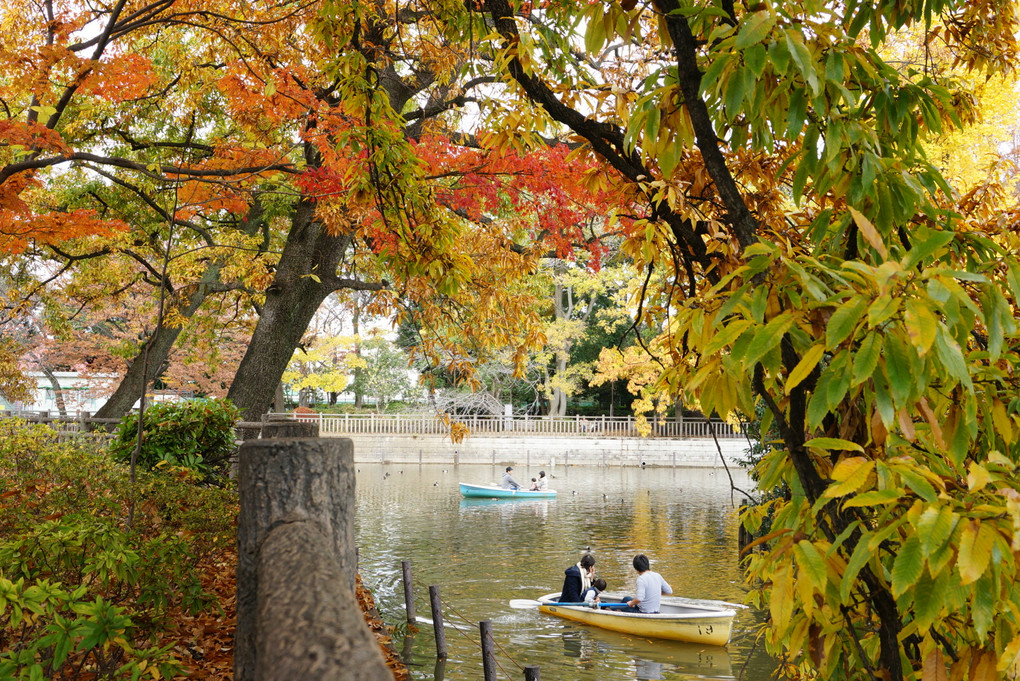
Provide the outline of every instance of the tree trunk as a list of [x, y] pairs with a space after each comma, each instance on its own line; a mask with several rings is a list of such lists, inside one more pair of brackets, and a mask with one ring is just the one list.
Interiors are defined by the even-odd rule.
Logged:
[[[561, 388], [553, 388], [552, 395], [550, 399], [549, 416], [566, 416], [567, 395]], [[565, 371], [567, 366], [567, 355], [562, 353], [557, 352], [555, 362], [555, 375], [559, 375]]]
[[[161, 326], [158, 333], [148, 338], [128, 365], [126, 373], [113, 393], [95, 414], [96, 418], [120, 418], [129, 412], [134, 404], [140, 399], [143, 388], [165, 371], [169, 363], [170, 351], [183, 329], [179, 326], [170, 327]], [[178, 291], [177, 297], [183, 295], [183, 291], [187, 291], [186, 298], [178, 311], [179, 315], [186, 319], [190, 319], [209, 295], [225, 288], [216, 285], [221, 265], [213, 264], [206, 270], [199, 284]], [[148, 376], [143, 376], [147, 348], [148, 352]]]
[[53, 371], [47, 367], [43, 366], [40, 368], [49, 381], [54, 391], [55, 404], [61, 418], [66, 418], [67, 414], [63, 389]]
[[238, 368], [227, 396], [241, 411], [243, 420], [256, 421], [271, 407], [276, 387], [315, 312], [328, 295], [339, 288], [336, 276], [337, 267], [350, 242], [349, 235], [330, 235], [314, 217], [315, 205], [309, 198], [302, 198], [297, 205], [288, 237], [271, 285], [266, 289], [265, 298], [253, 336]]
[[[363, 389], [364, 373], [364, 369], [357, 366], [354, 370], [353, 391], [354, 389], [354, 408], [359, 409], [363, 407], [364, 394]], [[360, 299], [355, 305], [352, 318], [353, 333], [355, 338], [354, 354], [359, 357], [361, 356], [361, 349], [359, 332], [360, 324]]]
[[277, 413], [281, 413], [285, 411], [286, 407], [282, 381], [277, 383], [274, 399], [273, 411]]
[[[565, 265], [561, 260], [557, 260], [554, 265], [556, 276], [554, 284], [554, 310], [555, 322], [566, 322], [572, 313], [573, 302], [571, 288], [563, 286], [559, 278], [565, 271]], [[554, 387], [551, 394], [548, 415], [561, 417], [566, 415], [567, 396], [562, 389]], [[564, 373], [568, 364], [571, 343], [569, 339], [564, 338], [562, 346], [554, 349], [555, 363], [554, 377]]]

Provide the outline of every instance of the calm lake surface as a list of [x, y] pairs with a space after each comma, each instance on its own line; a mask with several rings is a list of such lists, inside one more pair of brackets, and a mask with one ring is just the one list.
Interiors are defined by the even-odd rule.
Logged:
[[[529, 609], [511, 609], [510, 599], [529, 599], [561, 589], [564, 569], [577, 562], [588, 546], [596, 558], [596, 574], [607, 579], [609, 590], [633, 592], [636, 574], [630, 564], [635, 553], [645, 553], [678, 595], [742, 603], [745, 593], [737, 557], [737, 508], [743, 495], [732, 491], [726, 469], [562, 467], [546, 469], [559, 496], [553, 500], [473, 500], [461, 498], [457, 482], [492, 483], [499, 479], [503, 466], [359, 464], [357, 532], [362, 580], [372, 590], [385, 622], [398, 626], [393, 641], [409, 663], [414, 680], [476, 681], [483, 678], [478, 622], [491, 620], [500, 679], [524, 679], [523, 666], [538, 665], [543, 681], [623, 679], [739, 679], [767, 681], [776, 665], [753, 641], [761, 615], [749, 609], [739, 610], [730, 644], [725, 648], [639, 639], [570, 622]], [[420, 620], [430, 617], [428, 585], [438, 585], [444, 606], [448, 660], [437, 664], [432, 624]], [[405, 637], [401, 561], [412, 561], [419, 632]], [[735, 487], [750, 491], [753, 486], [741, 468], [730, 469]], [[514, 476], [522, 484], [539, 472], [515, 465]]]

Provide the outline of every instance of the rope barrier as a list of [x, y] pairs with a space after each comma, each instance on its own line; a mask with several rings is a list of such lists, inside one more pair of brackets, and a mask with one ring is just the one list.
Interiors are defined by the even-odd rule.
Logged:
[[[443, 607], [444, 614], [449, 609], [457, 617], [465, 623], [469, 623], [472, 627], [476, 624], [462, 614], [450, 603], [445, 600], [440, 592], [439, 600]], [[524, 667], [512, 657], [494, 637], [489, 636], [495, 645], [507, 659], [515, 665], [521, 672], [525, 671]], [[481, 650], [482, 648], [481, 642], [469, 636], [459, 627], [454, 626], [453, 628], [467, 638]], [[412, 576], [412, 581], [420, 588], [428, 589], [428, 586], [423, 584], [417, 578]], [[510, 675], [497, 658], [496, 665], [504, 675], [509, 676]]]

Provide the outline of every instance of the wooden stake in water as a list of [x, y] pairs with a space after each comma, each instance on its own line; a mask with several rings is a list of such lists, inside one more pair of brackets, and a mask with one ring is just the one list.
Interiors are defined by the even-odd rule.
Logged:
[[524, 666], [525, 677], [525, 681], [540, 681], [540, 674], [539, 667], [535, 665]]
[[494, 648], [494, 642], [491, 632], [491, 621], [486, 620], [479, 623], [481, 639], [481, 644], [483, 660], [483, 675], [484, 681], [497, 681]]
[[402, 570], [407, 622], [412, 625], [416, 623], [416, 617], [414, 599], [412, 578], [410, 561], [402, 561]]
[[447, 651], [445, 637], [445, 633], [438, 586], [429, 586], [430, 599], [436, 644], [437, 657], [444, 660], [447, 656]]

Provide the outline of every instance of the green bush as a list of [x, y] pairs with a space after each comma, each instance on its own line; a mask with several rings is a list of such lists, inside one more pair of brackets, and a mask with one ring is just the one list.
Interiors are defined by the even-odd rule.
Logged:
[[[184, 467], [209, 477], [225, 469], [236, 448], [234, 442], [234, 425], [240, 418], [240, 411], [228, 401], [212, 399], [194, 399], [175, 403], [156, 403], [145, 410], [143, 441], [136, 464], [139, 469], [151, 470], [159, 466]], [[133, 412], [124, 418], [115, 433], [112, 450], [115, 460], [128, 463], [137, 444], [138, 414]]]
[[140, 472], [134, 485], [130, 483], [127, 467], [112, 460], [107, 450], [87, 440], [59, 444], [50, 428], [25, 426], [13, 420], [0, 420], [0, 681], [46, 679], [167, 679], [181, 676], [183, 666], [163, 637], [176, 626], [176, 620], [216, 606], [213, 597], [203, 589], [203, 571], [232, 545], [237, 508], [234, 489], [196, 485], [186, 477]]

